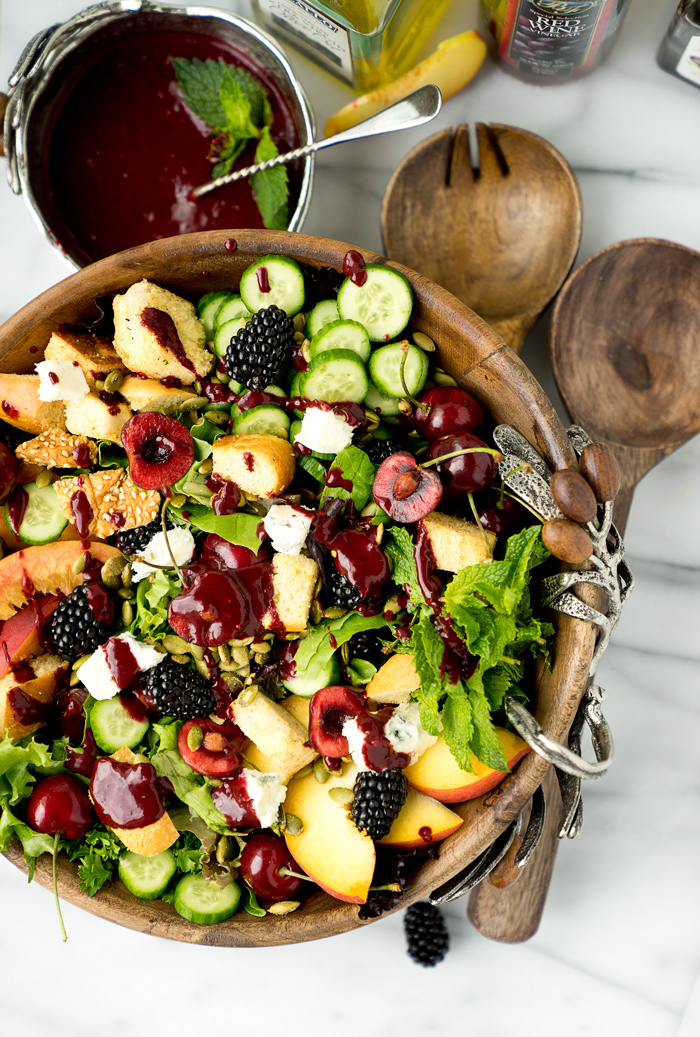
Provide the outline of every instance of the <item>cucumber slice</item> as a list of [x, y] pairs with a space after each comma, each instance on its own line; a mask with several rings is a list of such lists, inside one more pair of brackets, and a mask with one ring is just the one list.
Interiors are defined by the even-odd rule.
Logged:
[[326, 324], [339, 319], [337, 303], [335, 299], [324, 299], [317, 304], [307, 315], [306, 320], [306, 333], [309, 338], [313, 338], [321, 329]]
[[404, 378], [406, 385], [406, 391], [404, 389], [400, 371], [404, 356], [404, 352], [400, 343], [393, 343], [375, 350], [370, 358], [369, 367], [370, 376], [377, 389], [386, 396], [405, 397], [407, 392], [412, 396], [421, 391], [427, 379], [429, 364], [426, 352], [413, 345], [409, 344], [404, 367]]
[[219, 308], [215, 316], [215, 330], [228, 321], [243, 319], [248, 320], [253, 316], [247, 308], [239, 295], [231, 294], [229, 298], [224, 301]]
[[233, 293], [226, 291], [220, 291], [207, 294], [201, 297], [197, 305], [197, 315], [204, 328], [207, 341], [211, 341], [213, 339], [215, 327], [215, 319], [222, 304], [232, 297]]
[[342, 283], [337, 299], [339, 315], [344, 319], [359, 321], [366, 329], [371, 340], [375, 342], [387, 341], [396, 336], [406, 327], [410, 318], [413, 302], [412, 290], [406, 278], [397, 271], [382, 265], [371, 264], [364, 267], [368, 277], [363, 286], [358, 286], [349, 277]]
[[360, 403], [364, 398], [369, 387], [369, 382], [364, 365], [355, 352], [342, 349], [332, 349], [324, 352], [312, 360], [308, 370], [301, 382], [303, 395], [308, 399], [329, 402], [350, 401]]
[[233, 881], [222, 889], [215, 880], [209, 880], [200, 874], [189, 874], [182, 878], [176, 887], [174, 905], [177, 912], [187, 920], [199, 924], [214, 924], [225, 920], [233, 915], [238, 907], [240, 896], [240, 889]]
[[217, 325], [212, 342], [213, 350], [218, 357], [224, 357], [233, 337], [246, 323], [245, 318], [236, 318]]
[[[19, 539], [25, 543], [32, 545], [41, 545], [57, 539], [68, 524], [67, 520], [60, 506], [58, 497], [51, 484], [39, 489], [34, 482], [23, 485], [23, 488], [28, 495], [28, 503], [21, 524], [16, 532]], [[4, 504], [5, 523], [10, 528], [8, 505]]]
[[[281, 438], [287, 438], [290, 425], [290, 419], [283, 409], [270, 404], [264, 404], [232, 415], [234, 419], [233, 432], [237, 434], [264, 434], [277, 436]], [[237, 406], [233, 409], [238, 411]]]
[[91, 706], [89, 722], [97, 745], [107, 753], [115, 752], [123, 746], [133, 749], [142, 741], [149, 727], [149, 722], [134, 719], [128, 710], [123, 704], [120, 695], [111, 698], [97, 701]]
[[359, 322], [340, 319], [326, 324], [313, 338], [311, 342], [311, 357], [313, 358], [325, 351], [333, 349], [346, 349], [356, 353], [365, 364], [370, 356], [370, 342], [366, 329]]
[[340, 682], [341, 675], [339, 666], [334, 655], [315, 678], [298, 676], [281, 682], [286, 689], [297, 696], [309, 698], [317, 691]]
[[[289, 439], [293, 446], [295, 439], [299, 432], [301, 427], [302, 421], [296, 418], [291, 424], [289, 435]], [[327, 453], [312, 451], [310, 456], [323, 460], [333, 460], [337, 455], [334, 453]], [[310, 455], [302, 455], [306, 457]]]
[[[241, 277], [240, 288], [241, 297], [247, 308], [253, 313], [274, 304], [292, 317], [303, 308], [305, 294], [303, 273], [298, 263], [289, 257], [278, 255], [266, 255], [247, 268]], [[269, 290], [261, 291], [261, 283], [265, 287], [269, 286]]]
[[120, 857], [118, 867], [118, 875], [125, 887], [136, 897], [149, 900], [158, 898], [164, 893], [177, 870], [174, 856], [169, 848], [152, 856], [144, 856], [131, 851], [125, 851]]
[[382, 415], [382, 417], [398, 415], [400, 413], [399, 404], [399, 398], [382, 394], [370, 380], [369, 389], [362, 404], [368, 409]]

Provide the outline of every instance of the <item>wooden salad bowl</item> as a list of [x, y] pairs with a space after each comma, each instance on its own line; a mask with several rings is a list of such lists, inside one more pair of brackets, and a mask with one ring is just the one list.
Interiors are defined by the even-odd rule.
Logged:
[[[159, 240], [107, 258], [81, 270], [40, 295], [0, 327], [0, 371], [29, 372], [41, 357], [51, 334], [61, 323], [76, 324], [95, 317], [95, 299], [125, 290], [142, 277], [194, 299], [203, 293], [237, 287], [241, 273], [251, 262], [268, 253], [285, 254], [313, 267], [329, 266], [341, 271], [346, 250], [357, 246], [299, 233], [243, 230], [205, 232]], [[388, 263], [409, 278], [415, 299], [411, 325], [436, 341], [441, 366], [488, 407], [497, 422], [511, 424], [530, 441], [553, 469], [575, 465], [575, 456], [553, 407], [533, 375], [492, 328], [444, 289], [397, 263]], [[320, 891], [309, 896], [297, 911], [285, 916], [252, 917], [241, 911], [225, 922], [209, 926], [189, 923], [162, 901], [137, 901], [117, 880], [90, 898], [80, 891], [76, 867], [61, 853], [58, 865], [59, 895], [98, 916], [130, 928], [179, 941], [220, 946], [262, 946], [295, 943], [342, 933], [366, 924], [358, 918], [358, 905], [341, 902]], [[400, 909], [430, 893], [481, 854], [515, 818], [546, 775], [550, 765], [531, 751], [495, 789], [478, 799], [452, 807], [466, 822], [439, 846], [439, 855], [419, 866], [401, 899]], [[590, 624], [559, 615], [550, 672], [539, 669], [532, 709], [547, 734], [563, 743], [585, 689], [596, 635]], [[33, 880], [52, 889], [51, 859], [45, 854], [37, 862]], [[28, 871], [18, 842], [7, 850], [6, 857], [21, 870]], [[386, 262], [385, 258], [358, 248], [367, 262]], [[237, 251], [229, 252], [225, 244], [234, 235]]]

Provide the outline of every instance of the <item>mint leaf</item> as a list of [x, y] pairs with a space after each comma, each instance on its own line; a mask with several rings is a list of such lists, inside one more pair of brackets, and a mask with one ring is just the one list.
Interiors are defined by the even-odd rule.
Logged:
[[257, 554], [261, 543], [257, 533], [262, 520], [257, 516], [241, 512], [227, 515], [218, 516], [210, 509], [198, 506], [194, 506], [189, 509], [189, 520], [190, 524], [207, 533], [216, 533], [233, 544], [246, 547]]
[[409, 596], [409, 605], [413, 610], [418, 609], [425, 605], [425, 599], [419, 587], [415, 559], [413, 538], [404, 526], [393, 526], [385, 530], [382, 546], [392, 563], [392, 578], [396, 584], [404, 587]]
[[[288, 223], [288, 202], [289, 194], [287, 169], [283, 164], [273, 168], [256, 173], [250, 178], [251, 187], [262, 218], [264, 227], [268, 229], [286, 230]], [[279, 152], [266, 127], [256, 148], [254, 163], [261, 163], [277, 156]]]
[[502, 614], [511, 615], [515, 612], [526, 590], [530, 570], [550, 556], [541, 540], [541, 526], [535, 525], [511, 536], [507, 542], [505, 558], [501, 561], [495, 561], [488, 565], [483, 564], [468, 566], [454, 577], [446, 587], [444, 599], [448, 610], [454, 617], [460, 608], [472, 606], [471, 595], [477, 595]]
[[329, 470], [329, 474], [335, 471], [339, 472], [342, 480], [350, 484], [350, 490], [343, 485], [326, 485], [321, 495], [321, 500], [332, 498], [338, 498], [342, 500], [351, 500], [358, 511], [362, 510], [371, 497], [376, 468], [364, 451], [356, 446], [349, 445], [337, 454]]
[[454, 692], [449, 694], [442, 710], [443, 736], [455, 760], [462, 769], [468, 771], [473, 771], [472, 760], [472, 742], [475, 731], [471, 701], [460, 684], [453, 686]]
[[220, 102], [226, 118], [226, 132], [235, 140], [246, 140], [260, 135], [260, 128], [252, 119], [251, 102], [249, 96], [243, 88], [241, 84], [232, 74], [232, 68], [226, 67], [221, 80]]
[[212, 129], [220, 132], [226, 130], [226, 116], [220, 99], [223, 77], [228, 65], [219, 61], [195, 59], [184, 59], [174, 58], [172, 63], [178, 83], [186, 102], [192, 111]]

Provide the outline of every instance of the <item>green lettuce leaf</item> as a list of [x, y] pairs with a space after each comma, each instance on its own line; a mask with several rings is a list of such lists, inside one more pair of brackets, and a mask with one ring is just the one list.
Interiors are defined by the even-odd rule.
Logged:
[[211, 831], [221, 834], [230, 835], [231, 830], [224, 817], [213, 804], [209, 784], [184, 761], [176, 750], [165, 750], [154, 753], [150, 759], [158, 775], [169, 779], [178, 798], [200, 817]]
[[212, 510], [195, 505], [189, 509], [189, 523], [199, 529], [208, 533], [216, 533], [233, 544], [246, 547], [255, 553], [259, 550], [260, 544], [257, 532], [262, 520], [257, 516], [242, 512], [226, 515], [216, 516]]
[[349, 612], [337, 619], [325, 621], [312, 628], [308, 636], [300, 641], [295, 657], [295, 661], [298, 672], [311, 679], [317, 676], [329, 663], [336, 649], [346, 642], [357, 633], [390, 625], [382, 616], [363, 616], [356, 612]]

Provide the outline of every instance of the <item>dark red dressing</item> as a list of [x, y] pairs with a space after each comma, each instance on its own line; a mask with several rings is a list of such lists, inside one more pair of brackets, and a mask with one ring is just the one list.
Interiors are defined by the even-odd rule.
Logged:
[[18, 722], [25, 726], [46, 723], [49, 718], [51, 703], [43, 703], [24, 693], [20, 687], [12, 687], [8, 694], [8, 702]]
[[115, 637], [110, 637], [104, 645], [103, 649], [111, 676], [121, 691], [134, 681], [141, 671], [140, 667], [128, 643], [122, 639]]
[[98, 818], [105, 824], [111, 827], [131, 829], [143, 827], [156, 821], [164, 814], [162, 791], [156, 771], [152, 764], [146, 762], [136, 764], [120, 763], [107, 756], [97, 760], [90, 785], [90, 793]]
[[110, 415], [115, 416], [119, 414], [122, 401], [120, 397], [116, 394], [101, 390], [98, 395], [100, 400], [107, 405]]
[[59, 380], [58, 375], [52, 371], [48, 371], [48, 379], [51, 384], [54, 385], [58, 384]]
[[91, 463], [91, 457], [89, 447], [87, 444], [80, 444], [72, 450], [70, 455], [76, 463], [77, 467], [82, 468], [88, 468]]
[[84, 581], [85, 595], [88, 603], [96, 621], [104, 624], [108, 626], [113, 622], [114, 616], [113, 601], [105, 587], [99, 580], [94, 578]]
[[363, 286], [367, 280], [367, 276], [364, 260], [360, 253], [354, 250], [349, 250], [345, 255], [343, 262], [343, 272], [345, 276], [350, 278], [353, 283], [359, 287]]
[[261, 266], [256, 269], [256, 276], [260, 292], [267, 295], [271, 290], [267, 267]]
[[29, 495], [23, 486], [19, 486], [11, 493], [6, 502], [6, 506], [9, 526], [15, 535], [17, 535], [24, 518], [25, 513], [29, 502]]
[[239, 487], [234, 482], [225, 482], [221, 488], [212, 499], [211, 504], [212, 509], [216, 515], [226, 515], [231, 514], [236, 511], [241, 499], [241, 495]]
[[246, 467], [249, 472], [253, 472], [255, 465], [255, 459], [253, 454], [248, 451], [244, 451], [243, 455], [243, 459]]
[[428, 826], [422, 826], [418, 831], [419, 837], [426, 843], [431, 843], [433, 838], [432, 829]]
[[94, 514], [86, 494], [83, 490], [78, 490], [70, 497], [70, 508], [73, 518], [73, 522], [79, 535], [83, 537], [87, 536], [89, 532], [89, 526], [93, 519]]
[[194, 366], [186, 354], [172, 317], [165, 311], [152, 307], [146, 307], [141, 314], [141, 324], [153, 334], [161, 348], [172, 353], [181, 366], [190, 371], [195, 371]]
[[228, 238], [225, 243], [225, 249], [229, 252], [234, 253], [237, 249], [237, 241], [232, 238]]

